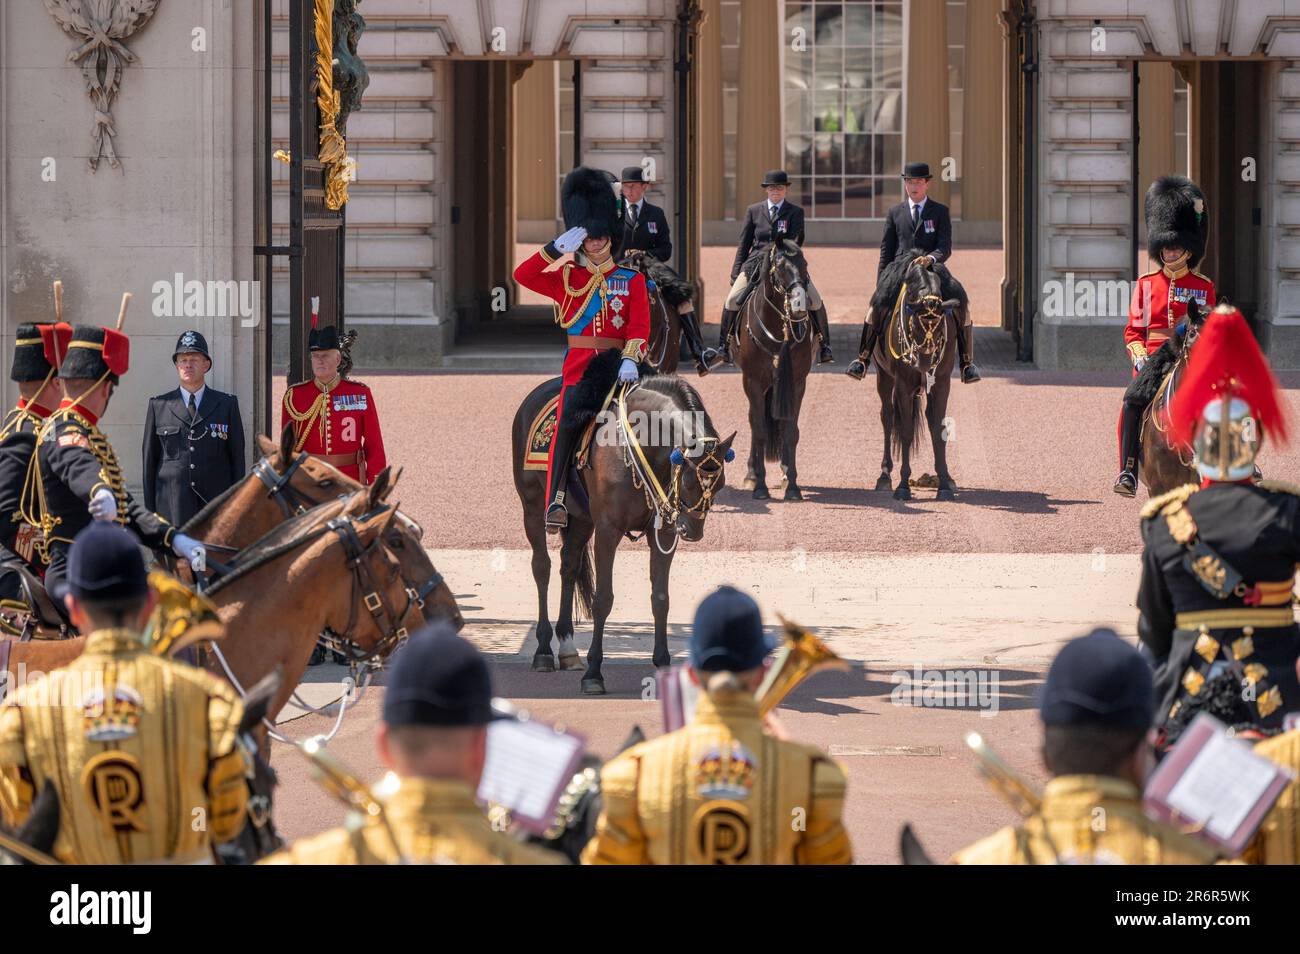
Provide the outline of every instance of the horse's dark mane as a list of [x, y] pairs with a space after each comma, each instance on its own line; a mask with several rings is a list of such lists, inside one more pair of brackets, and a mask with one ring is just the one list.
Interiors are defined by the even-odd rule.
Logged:
[[717, 431], [703, 404], [697, 391], [688, 383], [676, 375], [662, 374], [641, 378], [640, 386], [668, 397], [682, 410], [700, 414], [709, 435], [717, 435]]
[[317, 538], [327, 531], [324, 522], [314, 529], [303, 530], [320, 520], [320, 510], [325, 507], [337, 505], [337, 501], [326, 501], [275, 526], [260, 538], [240, 551], [230, 565], [230, 572], [209, 585], [206, 592], [210, 594], [232, 584], [260, 567], [294, 549]]
[[[885, 266], [870, 301], [871, 309], [892, 310], [914, 259], [929, 253], [915, 248], [909, 248], [899, 252], [895, 259]], [[926, 290], [939, 294], [945, 299], [958, 299], [963, 305], [969, 302], [964, 288], [945, 266], [937, 265], [929, 269], [923, 270], [926, 276], [934, 280], [934, 287]]]

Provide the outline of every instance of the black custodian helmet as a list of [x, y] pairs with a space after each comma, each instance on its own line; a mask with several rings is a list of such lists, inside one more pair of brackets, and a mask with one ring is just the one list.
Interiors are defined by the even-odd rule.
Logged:
[[1180, 247], [1188, 251], [1188, 268], [1195, 268], [1204, 255], [1208, 232], [1208, 215], [1204, 193], [1194, 182], [1183, 176], [1162, 176], [1154, 181], [1148, 190], [1145, 199], [1145, 215], [1148, 237], [1148, 252], [1152, 259], [1160, 263], [1162, 250], [1171, 247]]
[[577, 167], [566, 176], [561, 188], [561, 203], [566, 228], [582, 227], [586, 229], [588, 238], [612, 238], [617, 232], [619, 223], [618, 200], [612, 188], [612, 183], [617, 181], [613, 175], [604, 171], [587, 167]]

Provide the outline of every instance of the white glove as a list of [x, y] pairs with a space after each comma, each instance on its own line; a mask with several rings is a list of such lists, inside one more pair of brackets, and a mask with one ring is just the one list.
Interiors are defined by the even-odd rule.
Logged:
[[1147, 358], [1140, 358], [1135, 362], [1134, 366], [1136, 371], [1140, 373], [1143, 369], [1147, 362]]
[[183, 534], [177, 533], [173, 538], [172, 547], [173, 551], [177, 556], [188, 560], [192, 568], [197, 572], [202, 572], [206, 567], [206, 549], [203, 544]]
[[117, 506], [116, 499], [112, 491], [106, 487], [101, 487], [92, 497], [88, 506], [88, 510], [95, 521], [113, 521], [117, 515]]
[[635, 383], [639, 378], [639, 372], [636, 362], [629, 358], [623, 358], [618, 371], [618, 380], [622, 383]]
[[567, 230], [553, 241], [555, 248], [562, 253], [570, 253], [578, 250], [587, 236], [586, 228], [579, 226]]

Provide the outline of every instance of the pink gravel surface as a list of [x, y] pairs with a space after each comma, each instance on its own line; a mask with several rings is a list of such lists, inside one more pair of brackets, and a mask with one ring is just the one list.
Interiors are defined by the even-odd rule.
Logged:
[[[1118, 497], [1109, 489], [1117, 470], [1116, 423], [1125, 379], [1121, 374], [1023, 371], [989, 376], [976, 385], [952, 385], [949, 466], [960, 491], [955, 502], [936, 502], [933, 490], [916, 490], [912, 502], [901, 503], [873, 490], [883, 446], [874, 376], [856, 383], [839, 372], [811, 374], [802, 413], [799, 476], [807, 500], [790, 504], [780, 500], [778, 465], [768, 465], [774, 499], [760, 503], [739, 489], [750, 445], [746, 405], [738, 372], [715, 373], [704, 379], [692, 377], [721, 436], [736, 430], [737, 460], [726, 468], [727, 484], [708, 519], [704, 540], [690, 547], [715, 550], [792, 550], [882, 553], [917, 552], [1137, 552], [1140, 548], [1137, 514], [1144, 492], [1135, 500]], [[397, 492], [403, 508], [424, 525], [428, 548], [525, 548], [521, 511], [512, 481], [510, 435], [513, 412], [544, 375], [447, 372], [412, 374], [357, 373], [375, 392], [390, 462], [406, 468]], [[1260, 462], [1267, 476], [1292, 480], [1300, 463], [1298, 452], [1265, 446]], [[1293, 414], [1300, 414], [1300, 380], [1283, 377]], [[913, 477], [933, 468], [928, 440], [914, 460]]]

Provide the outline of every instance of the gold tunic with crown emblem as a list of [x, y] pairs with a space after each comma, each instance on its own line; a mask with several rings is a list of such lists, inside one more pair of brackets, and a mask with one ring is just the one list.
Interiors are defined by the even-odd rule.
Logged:
[[1297, 774], [1297, 778], [1286, 787], [1264, 821], [1251, 843], [1243, 854], [1243, 860], [1249, 863], [1271, 865], [1295, 865], [1300, 863], [1300, 729], [1295, 729], [1259, 742], [1254, 748], [1255, 753], [1266, 757]]
[[138, 635], [124, 628], [91, 632], [82, 655], [64, 668], [36, 678], [12, 692], [0, 710], [0, 814], [11, 827], [26, 819], [35, 793], [50, 783], [59, 791], [61, 816], [55, 855], [66, 863], [107, 864], [150, 862], [197, 863], [209, 860], [211, 844], [232, 839], [244, 828], [250, 760], [236, 737], [243, 707], [232, 687], [203, 671], [149, 653]]
[[605, 765], [600, 776], [603, 806], [594, 837], [582, 854], [584, 864], [848, 864], [852, 861], [851, 844], [840, 817], [847, 783], [843, 769], [816, 747], [778, 739], [766, 733], [754, 697], [742, 691], [701, 694], [694, 721], [681, 729], [630, 748]]

